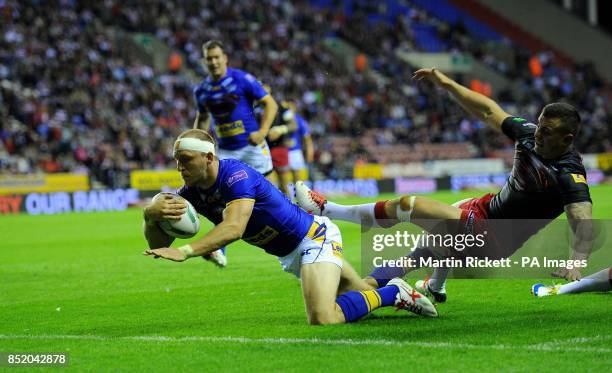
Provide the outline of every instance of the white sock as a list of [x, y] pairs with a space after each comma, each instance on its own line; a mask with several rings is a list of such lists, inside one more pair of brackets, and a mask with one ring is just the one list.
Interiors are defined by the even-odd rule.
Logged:
[[371, 203], [356, 205], [341, 205], [328, 200], [323, 211], [323, 215], [335, 220], [349, 221], [357, 224], [368, 223], [374, 223], [372, 224], [365, 224], [369, 226], [380, 227], [376, 222], [374, 209], [375, 207], [375, 203]]
[[429, 280], [429, 286], [431, 290], [436, 291], [440, 291], [445, 287], [445, 283], [450, 271], [450, 268], [444, 267], [438, 267], [434, 269], [434, 270]]
[[580, 280], [571, 282], [560, 286], [557, 294], [562, 294], [586, 292], [606, 291], [610, 291], [612, 287], [610, 275], [611, 275], [612, 268], [607, 268], [584, 278]]
[[398, 204], [396, 210], [397, 219], [402, 222], [410, 222], [411, 216], [414, 206], [416, 198], [416, 196], [411, 196], [409, 199], [409, 208], [408, 210], [404, 210], [401, 208], [401, 204]]

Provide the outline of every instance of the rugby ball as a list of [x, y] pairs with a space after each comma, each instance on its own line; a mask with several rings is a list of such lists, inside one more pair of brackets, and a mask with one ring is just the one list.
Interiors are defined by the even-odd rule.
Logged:
[[160, 193], [153, 197], [153, 200], [165, 194], [170, 194], [174, 197], [183, 201], [187, 206], [186, 212], [182, 215], [180, 220], [166, 220], [158, 222], [159, 227], [166, 233], [171, 236], [177, 238], [190, 238], [194, 236], [199, 232], [200, 226], [200, 221], [197, 212], [191, 203], [182, 197], [178, 195], [170, 193]]

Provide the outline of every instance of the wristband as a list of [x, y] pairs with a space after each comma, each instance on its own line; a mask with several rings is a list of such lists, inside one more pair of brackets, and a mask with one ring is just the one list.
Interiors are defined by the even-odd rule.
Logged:
[[192, 246], [188, 244], [177, 248], [177, 250], [178, 250], [186, 256], [186, 258], [189, 258], [194, 256], [193, 253], [193, 248], [191, 247]]

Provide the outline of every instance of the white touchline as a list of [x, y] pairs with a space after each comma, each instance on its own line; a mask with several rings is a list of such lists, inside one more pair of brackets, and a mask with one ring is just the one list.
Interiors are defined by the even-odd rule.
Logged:
[[[0, 335], [0, 340], [22, 339], [39, 340], [51, 340], [55, 339], [68, 340], [98, 340], [102, 341], [123, 340], [128, 340], [158, 342], [228, 342], [250, 344], [311, 344], [344, 345], [387, 346], [407, 346], [431, 348], [475, 349], [512, 350], [522, 349], [529, 350], [567, 352], [586, 352], [611, 353], [612, 349], [595, 347], [561, 346], [562, 341], [556, 341], [525, 345], [498, 344], [486, 345], [445, 342], [400, 341], [396, 340], [372, 339], [359, 340], [347, 339], [292, 338], [254, 338], [242, 337], [188, 336], [182, 337], [146, 335], [140, 336], [110, 336], [88, 335]], [[597, 336], [576, 338], [566, 341], [584, 342], [610, 339], [612, 336]]]
[[612, 339], [612, 335], [607, 335], [602, 336], [598, 336], [588, 337], [578, 337], [567, 339], [547, 341], [531, 345], [537, 348], [542, 347], [550, 347], [563, 345], [570, 344], [581, 344], [593, 342], [604, 341]]

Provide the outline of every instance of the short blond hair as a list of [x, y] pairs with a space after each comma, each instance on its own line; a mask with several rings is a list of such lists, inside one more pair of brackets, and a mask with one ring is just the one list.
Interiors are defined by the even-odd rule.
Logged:
[[199, 129], [190, 129], [181, 133], [178, 137], [178, 139], [185, 138], [195, 138], [201, 140], [210, 142], [216, 146], [216, 142], [214, 138], [211, 134], [206, 131]]

